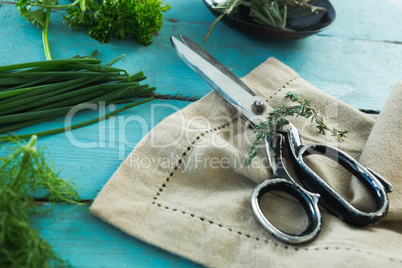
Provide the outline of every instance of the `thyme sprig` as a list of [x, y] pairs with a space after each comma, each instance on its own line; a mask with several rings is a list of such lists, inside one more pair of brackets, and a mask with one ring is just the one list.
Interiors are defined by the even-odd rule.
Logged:
[[266, 137], [275, 131], [281, 130], [286, 121], [285, 117], [294, 116], [298, 117], [301, 116], [311, 120], [311, 122], [315, 122], [319, 134], [325, 134], [328, 130], [334, 136], [341, 140], [346, 137], [348, 130], [339, 130], [334, 127], [332, 128], [325, 124], [323, 118], [319, 115], [317, 110], [311, 106], [310, 101], [306, 98], [301, 98], [297, 93], [287, 92], [286, 97], [292, 101], [298, 103], [297, 105], [281, 105], [269, 113], [266, 121], [254, 127], [254, 133], [257, 133], [256, 137], [250, 147], [245, 163], [247, 165], [251, 164], [252, 160], [257, 154], [257, 147], [263, 142]]

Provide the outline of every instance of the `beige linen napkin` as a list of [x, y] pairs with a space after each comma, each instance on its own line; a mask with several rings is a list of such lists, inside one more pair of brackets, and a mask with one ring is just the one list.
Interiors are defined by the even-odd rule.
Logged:
[[[291, 122], [299, 129], [304, 143], [319, 142], [338, 147], [382, 175], [395, 186], [395, 191], [389, 195], [390, 201], [389, 216], [379, 225], [361, 228], [350, 226], [323, 210], [322, 229], [315, 241], [300, 245], [290, 245], [277, 240], [260, 226], [251, 210], [250, 196], [254, 186], [273, 175], [265, 159], [265, 153], [262, 149], [251, 165], [244, 168], [244, 158], [254, 137], [253, 132], [226, 101], [214, 92], [165, 119], [144, 138], [122, 164], [98, 195], [91, 208], [93, 214], [129, 234], [157, 246], [207, 266], [218, 267], [363, 267], [402, 267], [402, 216], [401, 212], [402, 202], [401, 153], [402, 123], [401, 119], [402, 85], [398, 85], [377, 120], [351, 107], [320, 91], [297, 75], [293, 70], [271, 57], [242, 80], [273, 107], [286, 103], [285, 96], [289, 90], [309, 99], [314, 107], [318, 109], [329, 126], [349, 130], [348, 136], [343, 142], [329, 135], [318, 135], [315, 125], [302, 118], [290, 118]], [[336, 164], [331, 162], [323, 164], [321, 159], [311, 158], [309, 162], [325, 180], [355, 205], [363, 207], [369, 201], [359, 189], [355, 180]], [[299, 228], [296, 216], [299, 211], [296, 206], [289, 205], [285, 214], [274, 219], [291, 230]]]

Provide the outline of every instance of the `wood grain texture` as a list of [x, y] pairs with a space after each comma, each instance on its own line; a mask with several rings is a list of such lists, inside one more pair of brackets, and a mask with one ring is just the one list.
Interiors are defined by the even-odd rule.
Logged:
[[[65, 58], [77, 54], [86, 55], [98, 48], [98, 56], [104, 63], [123, 53], [127, 56], [116, 65], [132, 73], [142, 70], [148, 77], [147, 83], [157, 87], [157, 94], [177, 96], [185, 100], [158, 100], [129, 110], [103, 122], [67, 133], [40, 138], [37, 143], [47, 147], [53, 156], [56, 169], [63, 169], [62, 174], [82, 186], [80, 193], [83, 199], [93, 199], [132, 149], [150, 129], [170, 114], [189, 105], [192, 100], [205, 96], [212, 89], [183, 63], [171, 49], [169, 37], [180, 33], [200, 44], [214, 18], [200, 0], [169, 0], [172, 9], [165, 13], [166, 20], [160, 34], [154, 37], [154, 43], [147, 47], [140, 46], [132, 40], [114, 40], [109, 44], [102, 44], [92, 39], [85, 33], [66, 28], [62, 21], [63, 10], [52, 11], [49, 40], [53, 58]], [[271, 41], [245, 35], [219, 23], [208, 41], [201, 45], [241, 77], [245, 75], [270, 57], [275, 57], [291, 67], [304, 78], [322, 90], [357, 108], [380, 110], [397, 81], [402, 80], [402, 0], [360, 0], [352, 1], [332, 0], [337, 16], [334, 25], [326, 31], [303, 40], [288, 42]], [[141, 267], [145, 266], [164, 267], [194, 267], [194, 264], [130, 237], [90, 215], [88, 210], [57, 203], [53, 217], [36, 218], [42, 234], [63, 258], [67, 259], [77, 267]], [[0, 0], [0, 65], [45, 59], [41, 37], [41, 30], [25, 22], [11, 1]], [[24, 129], [18, 133], [26, 133], [64, 126], [64, 119], [60, 119]], [[73, 118], [75, 122], [96, 117], [97, 111], [79, 113]], [[0, 154], [8, 153], [3, 149]]]
[[64, 204], [56, 204], [53, 213], [45, 216], [31, 218], [38, 227], [42, 237], [46, 239], [52, 246], [56, 253], [75, 267], [80, 268], [112, 268], [135, 267], [199, 267], [198, 265], [134, 238], [124, 233], [91, 215], [87, 207], [72, 206]]
[[[357, 108], [380, 110], [396, 82], [402, 79], [400, 72], [402, 68], [402, 61], [398, 60], [402, 57], [402, 32], [400, 28], [402, 18], [399, 14], [402, 4], [396, 0], [385, 1], [380, 5], [374, 0], [351, 3], [337, 0], [333, 1], [337, 14], [336, 21], [332, 27], [318, 35], [302, 40], [290, 42], [280, 42], [260, 39], [244, 35], [222, 24], [218, 24], [210, 39], [203, 46], [230, 68], [239, 76], [245, 75], [269, 57], [276, 57], [291, 67], [304, 78], [319, 88]], [[158, 87], [159, 94], [181, 95], [187, 98], [199, 98], [206, 95], [211, 89], [177, 58], [170, 45], [169, 40], [170, 35], [183, 34], [201, 44], [203, 37], [214, 18], [201, 1], [176, 0], [171, 2], [172, 9], [167, 12], [165, 23], [159, 35], [154, 38], [154, 44], [148, 47], [139, 46], [132, 40], [114, 40], [109, 44], [102, 44], [92, 39], [83, 32], [79, 32], [66, 28], [61, 19], [63, 11], [52, 12], [51, 27], [49, 31], [49, 40], [53, 57], [60, 58], [68, 57], [74, 54], [90, 54], [94, 48], [99, 50], [98, 56], [105, 62], [123, 53], [127, 56], [117, 65], [133, 72], [143, 70], [149, 77], [149, 83]], [[8, 37], [0, 39], [0, 64], [13, 63], [28, 60], [44, 60], [41, 38], [41, 31], [35, 27], [26, 23], [24, 19], [19, 17], [15, 7], [6, 1], [2, 3], [0, 15], [0, 35]]]
[[[67, 132], [45, 137], [40, 137], [37, 142], [37, 146], [44, 146], [48, 149], [49, 153], [54, 159], [54, 164], [57, 170], [61, 170], [61, 176], [65, 178], [69, 178], [80, 186], [80, 196], [84, 199], [93, 199], [113, 174], [122, 162], [138, 143], [149, 131], [166, 117], [171, 114], [178, 111], [188, 105], [191, 102], [176, 100], [155, 100], [120, 113], [106, 120], [99, 123]], [[48, 122], [28, 127], [15, 133], [22, 134], [39, 132], [44, 130], [63, 127], [71, 124], [62, 118]], [[95, 118], [105, 113], [100, 110], [83, 111], [74, 115], [72, 122], [74, 124]], [[5, 147], [0, 152], [3, 154], [7, 153]], [[108, 112], [110, 107], [106, 106], [104, 111]]]

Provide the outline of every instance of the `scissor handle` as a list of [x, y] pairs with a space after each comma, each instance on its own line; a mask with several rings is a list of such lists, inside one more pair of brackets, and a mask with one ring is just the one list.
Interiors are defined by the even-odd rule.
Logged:
[[[319, 233], [321, 226], [321, 214], [318, 205], [320, 196], [318, 194], [312, 193], [304, 189], [294, 181], [287, 171], [282, 157], [283, 135], [276, 133], [265, 139], [265, 147], [267, 151], [267, 155], [273, 171], [273, 178], [266, 180], [257, 186], [253, 191], [251, 197], [251, 203], [252, 209], [258, 220], [264, 228], [280, 240], [291, 243], [303, 243], [311, 240]], [[272, 191], [278, 191], [286, 193], [294, 197], [303, 207], [307, 216], [308, 222], [307, 228], [301, 234], [291, 234], [283, 231], [274, 226], [267, 218], [261, 210], [260, 201], [263, 196]]]
[[[321, 214], [318, 207], [319, 195], [308, 192], [295, 183], [287, 179], [279, 178], [275, 178], [266, 180], [257, 186], [253, 191], [251, 197], [251, 205], [254, 213], [263, 227], [280, 240], [295, 244], [307, 242], [311, 240], [319, 233], [321, 226]], [[281, 191], [291, 195], [298, 200], [303, 207], [307, 215], [308, 221], [308, 226], [301, 234], [291, 234], [283, 231], [274, 226], [266, 217], [262, 211], [260, 205], [260, 201], [263, 196], [272, 191]]]
[[[377, 223], [386, 215], [389, 204], [387, 193], [392, 191], [392, 185], [378, 175], [366, 168], [346, 153], [334, 147], [322, 144], [311, 144], [300, 147], [297, 154], [296, 163], [298, 174], [300, 174], [299, 179], [308, 190], [318, 193], [321, 197], [320, 202], [323, 205], [333, 214], [342, 220], [350, 224], [357, 226], [362, 226]], [[327, 157], [336, 161], [364, 184], [377, 204], [374, 211], [367, 212], [359, 210], [352, 205], [313, 171], [304, 161], [305, 157], [312, 154], [318, 154]]]

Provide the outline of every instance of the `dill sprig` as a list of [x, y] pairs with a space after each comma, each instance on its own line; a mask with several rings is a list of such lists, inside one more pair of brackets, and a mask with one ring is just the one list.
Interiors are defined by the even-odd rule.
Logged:
[[319, 133], [324, 135], [328, 130], [334, 136], [341, 140], [346, 137], [348, 130], [339, 130], [335, 128], [331, 128], [325, 124], [323, 118], [319, 115], [317, 110], [312, 107], [310, 101], [306, 98], [301, 98], [297, 93], [287, 92], [286, 97], [292, 101], [299, 104], [293, 106], [283, 105], [278, 107], [269, 113], [267, 120], [254, 127], [254, 133], [257, 133], [256, 138], [251, 145], [245, 162], [248, 166], [257, 154], [257, 149], [267, 136], [276, 131], [280, 131], [286, 122], [286, 117], [291, 116], [301, 116], [311, 120], [311, 122], [315, 122]]
[[[40, 236], [39, 231], [34, 228], [30, 216], [35, 215], [42, 215], [51, 211], [55, 202], [62, 202], [72, 204], [80, 204], [77, 188], [72, 182], [61, 179], [52, 166], [47, 160], [45, 156], [45, 148], [35, 148], [37, 137], [33, 135], [27, 144], [22, 141], [11, 137], [11, 142], [2, 146], [10, 146], [12, 153], [7, 156], [0, 156], [0, 267], [71, 267], [68, 262], [61, 259], [52, 249], [48, 242]], [[50, 207], [39, 206], [32, 194], [44, 194], [51, 205]]]

